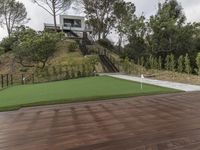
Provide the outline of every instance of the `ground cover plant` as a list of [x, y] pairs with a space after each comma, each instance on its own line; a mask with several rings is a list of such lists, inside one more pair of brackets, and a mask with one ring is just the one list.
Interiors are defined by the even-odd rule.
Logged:
[[176, 90], [171, 89], [150, 85], [144, 84], [141, 90], [140, 83], [124, 80], [114, 78], [105, 76], [98, 77], [91, 77], [71, 80], [61, 81], [48, 83], [16, 86], [0, 91], [0, 111], [7, 110], [11, 110], [20, 108], [26, 106], [32, 106], [48, 104], [66, 103], [71, 102], [76, 102], [94, 100], [125, 97], [133, 96], [146, 95], [159, 94], [164, 93], [179, 92]]

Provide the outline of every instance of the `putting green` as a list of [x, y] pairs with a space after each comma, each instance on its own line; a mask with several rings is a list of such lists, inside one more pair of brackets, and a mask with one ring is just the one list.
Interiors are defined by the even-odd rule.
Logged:
[[150, 85], [144, 84], [142, 91], [140, 87], [140, 83], [123, 80], [105, 76], [99, 77], [93, 77], [85, 78], [70, 80], [54, 82], [40, 84], [16, 86], [0, 91], [0, 111], [7, 110], [17, 109], [26, 106], [31, 106], [48, 104], [52, 104], [72, 102], [77, 102], [84, 101], [105, 99], [123, 97], [135, 96], [144, 95], [148, 95], [164, 93], [178, 92], [177, 90], [171, 89]]

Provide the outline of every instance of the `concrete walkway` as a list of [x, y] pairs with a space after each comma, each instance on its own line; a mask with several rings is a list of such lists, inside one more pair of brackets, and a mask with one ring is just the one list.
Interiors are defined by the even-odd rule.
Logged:
[[172, 82], [168, 81], [164, 81], [151, 79], [146, 78], [142, 79], [138, 77], [126, 75], [118, 74], [103, 74], [101, 75], [105, 75], [117, 78], [128, 80], [132, 81], [141, 82], [141, 79], [143, 83], [145, 83], [159, 86], [164, 87], [180, 90], [188, 92], [195, 91], [200, 91], [200, 86], [187, 84]]

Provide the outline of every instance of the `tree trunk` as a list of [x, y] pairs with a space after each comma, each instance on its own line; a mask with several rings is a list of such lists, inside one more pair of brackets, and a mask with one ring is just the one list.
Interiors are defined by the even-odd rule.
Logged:
[[98, 32], [98, 40], [102, 39], [101, 38], [101, 32]]
[[56, 1], [52, 0], [52, 5], [53, 11], [54, 25], [55, 32], [57, 32], [57, 26], [56, 17], [55, 6], [55, 2]]
[[121, 52], [121, 49], [123, 37], [122, 33], [120, 33], [119, 37], [118, 46], [119, 52]]

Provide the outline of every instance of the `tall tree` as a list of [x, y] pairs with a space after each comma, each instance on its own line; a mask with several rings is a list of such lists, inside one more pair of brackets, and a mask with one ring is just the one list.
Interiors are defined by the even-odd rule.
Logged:
[[0, 0], [0, 23], [2, 26], [6, 26], [6, 27], [8, 34], [9, 38], [13, 32], [13, 30], [18, 26], [27, 23], [27, 21], [30, 19], [27, 19], [27, 12], [25, 7], [23, 3], [18, 2], [14, 0]]
[[124, 35], [126, 35], [128, 31], [128, 26], [130, 26], [132, 21], [133, 21], [135, 17], [136, 18], [135, 14], [134, 14], [136, 10], [136, 8], [134, 4], [130, 2], [126, 2], [123, 0], [117, 0], [119, 1], [115, 3], [114, 8], [114, 13], [113, 11], [115, 18], [116, 16], [116, 26], [115, 26], [117, 30], [117, 32], [119, 33], [119, 37], [118, 44], [120, 50], [121, 48]]
[[54, 24], [55, 31], [57, 31], [57, 24], [56, 17], [64, 12], [68, 9], [69, 9], [71, 5], [73, 0], [31, 0], [46, 11], [52, 16], [53, 16]]
[[177, 44], [178, 40], [179, 30], [184, 25], [186, 18], [182, 10], [182, 9], [181, 5], [176, 1], [178, 0], [167, 0], [163, 3], [159, 3], [159, 8], [157, 13], [155, 16], [151, 16], [150, 19], [149, 25], [151, 30], [150, 29], [151, 40], [152, 40], [151, 44], [151, 48], [154, 54], [158, 56], [160, 55], [163, 55], [163, 59], [167, 54], [174, 53], [177, 49]]
[[110, 32], [111, 28], [114, 26], [115, 18], [113, 15], [113, 7], [116, 1], [118, 0], [82, 0], [83, 2], [84, 7], [87, 19], [88, 19], [89, 24], [93, 26], [95, 36], [96, 35], [98, 35], [98, 39], [105, 39]]
[[149, 56], [147, 52], [147, 45], [145, 40], [146, 32], [145, 20], [144, 16], [139, 16], [141, 17], [137, 17], [130, 21], [129, 26], [128, 26], [126, 35], [128, 39], [128, 44], [124, 46], [125, 55], [132, 59], [137, 60], [138, 57], [142, 57], [142, 56], [146, 57], [150, 57]]

